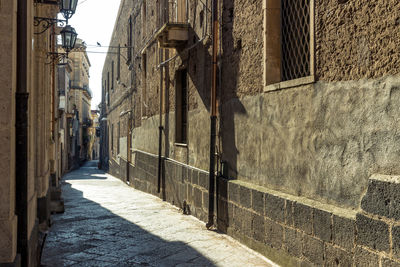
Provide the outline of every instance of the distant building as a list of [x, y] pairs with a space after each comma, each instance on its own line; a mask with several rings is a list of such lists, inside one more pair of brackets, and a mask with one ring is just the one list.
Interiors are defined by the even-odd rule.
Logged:
[[99, 138], [100, 134], [99, 129], [99, 111], [97, 110], [91, 110], [91, 116], [92, 124], [90, 128], [89, 126], [89, 135], [90, 139], [88, 153], [88, 157], [92, 160], [96, 160], [99, 158], [100, 148], [100, 142]]
[[76, 48], [77, 52], [71, 52], [69, 58], [72, 68], [70, 83], [68, 113], [72, 115], [71, 120], [70, 129], [72, 129], [71, 139], [70, 156], [71, 165], [76, 168], [77, 167], [90, 158], [88, 154], [89, 144], [90, 140], [89, 129], [92, 125], [91, 112], [91, 105], [92, 93], [89, 87], [89, 76], [90, 62], [86, 51], [86, 47], [83, 41], [79, 38], [77, 39]]
[[[61, 176], [67, 172], [71, 169], [71, 162], [69, 157], [71, 150], [71, 141], [72, 135], [71, 126], [71, 119], [73, 116], [73, 112], [70, 108], [69, 100], [71, 79], [71, 75], [72, 69], [70, 60], [63, 60], [63, 62], [58, 65], [58, 83], [59, 105], [59, 109], [60, 113], [59, 117], [60, 121], [60, 130], [59, 130], [61, 142], [60, 143], [60, 166]], [[64, 52], [62, 49], [58, 49], [60, 53]]]

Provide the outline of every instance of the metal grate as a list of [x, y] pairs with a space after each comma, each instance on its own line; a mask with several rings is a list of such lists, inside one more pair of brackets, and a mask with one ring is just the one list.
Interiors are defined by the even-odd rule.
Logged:
[[281, 0], [282, 5], [281, 24], [282, 48], [282, 60], [281, 81], [285, 81], [305, 77], [310, 75], [310, 0]]

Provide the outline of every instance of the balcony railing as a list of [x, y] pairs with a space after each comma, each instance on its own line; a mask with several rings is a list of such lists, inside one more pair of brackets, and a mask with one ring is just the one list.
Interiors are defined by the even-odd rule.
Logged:
[[162, 0], [159, 5], [160, 19], [160, 27], [155, 36], [157, 39], [161, 48], [176, 48], [185, 45], [188, 40], [188, 34], [189, 27], [188, 18], [188, 0]]

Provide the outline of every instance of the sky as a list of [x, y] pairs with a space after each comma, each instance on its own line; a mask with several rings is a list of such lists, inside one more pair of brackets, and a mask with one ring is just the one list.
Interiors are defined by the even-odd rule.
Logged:
[[[79, 0], [76, 12], [69, 21], [69, 24], [75, 29], [78, 34], [78, 38], [82, 39], [87, 45], [88, 56], [91, 64], [89, 86], [93, 93], [92, 105], [92, 109], [96, 109], [101, 100], [101, 89], [102, 83], [101, 78], [104, 61], [106, 56], [107, 48], [110, 42], [111, 36], [121, 0]], [[101, 44], [102, 47], [98, 47], [97, 42]]]

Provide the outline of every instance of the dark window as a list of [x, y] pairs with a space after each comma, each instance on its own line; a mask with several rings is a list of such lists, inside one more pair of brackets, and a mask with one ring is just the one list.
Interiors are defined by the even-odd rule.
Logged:
[[107, 95], [106, 92], [107, 94], [106, 89], [106, 80], [104, 80], [104, 82], [102, 86], [102, 101], [106, 102], [107, 101], [106, 99]]
[[109, 106], [110, 104], [110, 74], [111, 73], [107, 72], [107, 100]]
[[117, 142], [117, 154], [121, 153], [120, 152], [120, 122], [118, 122], [118, 132], [117, 139], [118, 137]]
[[147, 54], [142, 54], [142, 117], [145, 117], [147, 113], [146, 114], [147, 106]]
[[131, 63], [132, 57], [132, 45], [133, 47], [132, 40], [132, 29], [133, 31], [132, 22], [132, 16], [130, 16], [128, 20], [127, 35], [127, 64], [129, 65]]
[[188, 112], [187, 111], [188, 108], [187, 103], [188, 93], [187, 86], [188, 88], [187, 75], [187, 70], [185, 69], [177, 72], [176, 77], [176, 142], [186, 144], [187, 142], [187, 116]]
[[146, 29], [146, 18], [147, 14], [146, 5], [146, 0], [143, 0], [142, 7], [142, 35], [143, 39], [145, 37]]
[[310, 75], [310, 0], [281, 0], [281, 32], [282, 44], [281, 51], [282, 49], [281, 81], [285, 81], [305, 77]]
[[114, 147], [114, 127], [112, 126], [114, 126], [112, 123], [111, 128], [111, 149], [113, 155]]
[[114, 61], [112, 61], [111, 68], [111, 89], [113, 92], [114, 88]]
[[121, 54], [120, 44], [118, 45], [118, 49], [117, 54], [118, 52], [117, 59], [117, 75], [116, 79], [119, 80], [120, 80], [120, 64], [121, 56], [120, 52]]

